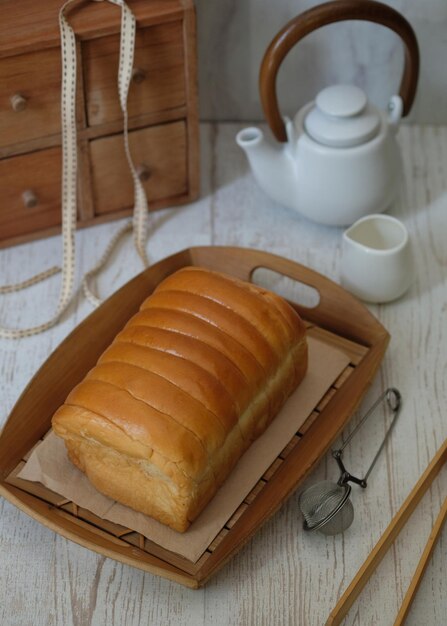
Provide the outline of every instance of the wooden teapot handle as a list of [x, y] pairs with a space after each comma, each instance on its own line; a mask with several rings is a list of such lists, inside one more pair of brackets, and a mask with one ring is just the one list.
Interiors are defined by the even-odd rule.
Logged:
[[405, 59], [402, 79], [400, 85], [399, 94], [403, 101], [403, 115], [406, 116], [410, 111], [414, 100], [419, 74], [419, 50], [416, 36], [410, 24], [399, 12], [389, 6], [373, 0], [333, 0], [309, 9], [293, 19], [284, 26], [273, 39], [266, 51], [261, 65], [259, 82], [261, 101], [266, 119], [273, 133], [277, 140], [283, 142], [287, 141], [285, 125], [279, 110], [276, 89], [276, 79], [280, 65], [292, 47], [308, 34], [321, 27], [336, 22], [348, 20], [359, 20], [373, 22], [388, 27], [400, 36], [405, 45]]

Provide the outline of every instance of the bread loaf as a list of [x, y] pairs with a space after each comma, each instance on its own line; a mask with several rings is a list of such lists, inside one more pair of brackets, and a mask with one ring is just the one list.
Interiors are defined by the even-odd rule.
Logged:
[[196, 267], [186, 267], [166, 278], [146, 300], [79, 385], [75, 387], [53, 417], [53, 430], [64, 439], [71, 461], [87, 475], [98, 491], [183, 533], [210, 500], [248, 446], [264, 431], [290, 394], [302, 380], [307, 368], [307, 347], [304, 324], [291, 306], [279, 296], [264, 289], [219, 273]]

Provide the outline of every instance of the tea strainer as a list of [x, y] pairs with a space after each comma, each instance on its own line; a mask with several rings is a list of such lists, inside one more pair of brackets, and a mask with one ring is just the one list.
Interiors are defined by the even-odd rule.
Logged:
[[[354, 516], [354, 509], [350, 499], [351, 487], [348, 483], [354, 483], [365, 489], [367, 485], [367, 481], [390, 434], [400, 412], [402, 401], [401, 393], [395, 388], [388, 388], [374, 403], [358, 423], [341, 448], [332, 451], [332, 455], [339, 467], [341, 472], [338, 482], [322, 481], [310, 487], [300, 494], [299, 505], [304, 518], [303, 528], [307, 531], [313, 531], [317, 530], [327, 535], [334, 535], [345, 531], [352, 523]], [[350, 442], [358, 430], [366, 420], [375, 410], [382, 401], [386, 402], [393, 415], [392, 419], [384, 438], [366, 473], [364, 478], [358, 478], [350, 474], [346, 469], [342, 461], [343, 451]]]

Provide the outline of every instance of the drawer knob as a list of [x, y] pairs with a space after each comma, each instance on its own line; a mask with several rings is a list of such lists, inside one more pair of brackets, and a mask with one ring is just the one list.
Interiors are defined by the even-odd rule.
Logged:
[[10, 99], [11, 104], [12, 108], [15, 112], [20, 112], [26, 109], [27, 105], [27, 99], [23, 96], [20, 94], [14, 94]]
[[149, 168], [149, 167], [144, 164], [140, 164], [136, 169], [137, 175], [140, 181], [144, 182], [148, 181], [151, 176], [151, 172]]
[[144, 81], [146, 77], [146, 73], [143, 69], [139, 68], [133, 68], [132, 73], [132, 81], [137, 84], [139, 84], [143, 82]]
[[30, 190], [25, 190], [22, 195], [23, 202], [25, 207], [27, 208], [31, 208], [35, 207], [38, 203], [38, 199], [37, 196], [34, 191]]

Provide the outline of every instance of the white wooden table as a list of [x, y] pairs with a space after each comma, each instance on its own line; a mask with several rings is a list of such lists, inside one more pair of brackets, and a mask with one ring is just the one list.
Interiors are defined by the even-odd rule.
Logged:
[[[205, 588], [195, 592], [94, 554], [54, 534], [0, 499], [0, 624], [7, 626], [162, 625], [215, 626], [277, 625], [320, 626], [447, 434], [447, 127], [403, 127], [400, 134], [405, 166], [405, 177], [400, 200], [391, 212], [405, 222], [413, 240], [417, 275], [411, 290], [398, 302], [371, 308], [393, 336], [387, 355], [364, 406], [388, 385], [396, 385], [404, 395], [404, 409], [391, 439], [364, 492], [354, 488], [355, 521], [344, 536], [305, 535], [301, 528], [297, 494]], [[153, 261], [191, 245], [236, 245], [262, 248], [295, 259], [337, 280], [339, 276], [341, 230], [319, 226], [271, 203], [257, 187], [233, 138], [241, 126], [233, 124], [202, 125], [202, 200], [181, 209], [154, 214], [148, 252]], [[352, 610], [345, 624], [385, 626], [392, 622], [447, 489], [447, 469], [442, 472]], [[43, 335], [14, 342], [0, 341], [1, 425], [27, 382], [60, 341], [91, 311], [89, 304], [79, 295], [61, 324]], [[447, 620], [447, 529], [443, 532], [408, 620], [410, 626], [441, 626]], [[0, 252], [0, 284], [16, 281], [59, 262], [60, 239], [53, 238]], [[54, 310], [59, 280], [55, 277], [42, 286], [0, 299], [0, 321], [23, 325], [45, 319]], [[344, 456], [349, 470], [363, 472], [385, 430], [385, 418], [379, 413], [356, 437]], [[99, 281], [102, 294], [111, 293], [142, 268], [128, 241]], [[116, 222], [77, 233], [79, 277], [99, 256], [107, 237], [119, 226]], [[328, 454], [308, 481], [338, 478], [337, 466]]]

